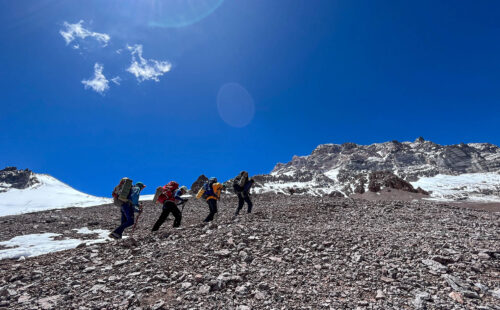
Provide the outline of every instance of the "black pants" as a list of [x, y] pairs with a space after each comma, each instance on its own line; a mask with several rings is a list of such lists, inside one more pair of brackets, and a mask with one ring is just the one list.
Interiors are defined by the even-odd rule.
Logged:
[[175, 219], [173, 225], [173, 227], [179, 227], [181, 223], [182, 215], [181, 211], [180, 211], [175, 203], [171, 201], [166, 201], [163, 206], [163, 209], [161, 214], [159, 218], [154, 225], [152, 229], [152, 231], [157, 231], [160, 227], [163, 224], [170, 213], [171, 211]]
[[206, 219], [205, 218], [204, 222], [208, 222], [212, 221], [214, 217], [217, 212], [217, 200], [215, 199], [210, 199], [206, 201], [209, 207], [210, 212]]
[[252, 200], [251, 202], [249, 193], [241, 192], [239, 193], [237, 193], [238, 199], [238, 207], [235, 213], [235, 215], [238, 215], [240, 211], [243, 207], [245, 202], [247, 203], [248, 207], [248, 213], [251, 213], [253, 205]]

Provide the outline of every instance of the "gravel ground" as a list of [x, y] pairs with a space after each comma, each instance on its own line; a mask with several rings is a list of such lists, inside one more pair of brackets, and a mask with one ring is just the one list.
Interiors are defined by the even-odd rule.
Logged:
[[[157, 233], [151, 234], [149, 230], [159, 215], [161, 209], [146, 202], [146, 210], [140, 220], [134, 243], [130, 239], [87, 246], [19, 261], [9, 260], [0, 261], [0, 307], [13, 309], [363, 309], [500, 309], [500, 213], [496, 213], [422, 201], [378, 201], [274, 195], [255, 196], [255, 213], [232, 220], [235, 198], [225, 198], [219, 208], [219, 215], [211, 225], [202, 225], [201, 221], [209, 212], [204, 202], [188, 202], [181, 229], [171, 229], [172, 221], [167, 221]], [[0, 218], [0, 240], [7, 240], [17, 235], [46, 232], [62, 233], [66, 237], [82, 237], [71, 230], [82, 227], [112, 229], [116, 227], [119, 217], [118, 208], [110, 205], [88, 208], [75, 208]]]

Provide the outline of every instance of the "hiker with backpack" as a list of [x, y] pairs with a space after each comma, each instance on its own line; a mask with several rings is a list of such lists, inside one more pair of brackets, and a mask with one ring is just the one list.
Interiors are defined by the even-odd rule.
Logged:
[[161, 193], [158, 198], [157, 201], [162, 204], [162, 212], [159, 218], [154, 225], [151, 232], [156, 232], [165, 221], [170, 213], [172, 213], [175, 219], [174, 220], [173, 227], [179, 227], [181, 223], [182, 218], [182, 214], [177, 205], [178, 200], [183, 203], [188, 200], [181, 197], [187, 192], [187, 188], [184, 186], [178, 189], [178, 182], [172, 181], [167, 184], [161, 188]]
[[238, 198], [238, 206], [235, 212], [234, 217], [238, 216], [239, 212], [243, 208], [245, 201], [248, 206], [247, 212], [251, 214], [253, 204], [250, 198], [250, 189], [254, 182], [254, 180], [248, 177], [248, 172], [242, 170], [239, 175], [234, 179], [233, 184], [233, 188]]
[[214, 217], [217, 212], [217, 202], [220, 198], [221, 193], [223, 186], [222, 184], [218, 183], [216, 178], [212, 177], [205, 183], [199, 191], [196, 197], [198, 199], [202, 198], [206, 199], [210, 212], [204, 221], [205, 223], [212, 221]]
[[121, 201], [121, 225], [112, 232], [109, 236], [115, 239], [121, 239], [124, 230], [130, 226], [134, 225], [134, 213], [142, 213], [142, 205], [139, 205], [139, 199], [140, 193], [146, 186], [142, 182], [138, 182], [134, 185], [130, 187], [129, 185], [133, 181], [129, 179], [122, 179], [121, 184], [120, 192], [117, 197], [117, 201]]

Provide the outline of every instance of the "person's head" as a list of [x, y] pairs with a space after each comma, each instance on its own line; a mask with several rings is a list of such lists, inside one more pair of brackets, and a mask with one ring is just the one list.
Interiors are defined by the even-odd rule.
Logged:
[[180, 189], [183, 194], [187, 193], [188, 190], [186, 186], [181, 186]]
[[141, 190], [145, 188], [146, 186], [145, 187], [144, 183], [140, 182], [138, 182], [134, 185], [140, 188]]
[[209, 180], [210, 183], [216, 183], [217, 182], [217, 178], [215, 177], [211, 177]]

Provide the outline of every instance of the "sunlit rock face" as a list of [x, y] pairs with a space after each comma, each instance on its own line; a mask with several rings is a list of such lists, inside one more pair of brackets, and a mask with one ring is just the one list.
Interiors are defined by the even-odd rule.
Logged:
[[440, 175], [457, 176], [465, 174], [488, 173], [495, 173], [500, 171], [500, 150], [498, 146], [486, 143], [475, 143], [451, 145], [441, 145], [419, 138], [412, 142], [403, 142], [393, 141], [368, 145], [360, 145], [353, 143], [319, 145], [309, 156], [294, 156], [290, 162], [277, 164], [270, 174], [255, 177], [258, 182], [255, 187], [257, 192], [279, 192], [288, 193], [290, 188], [294, 188], [296, 193], [306, 193], [316, 195], [327, 195], [335, 191], [339, 191], [346, 195], [369, 191], [370, 173], [373, 179], [377, 176], [384, 175], [383, 182], [372, 181], [372, 190], [392, 186], [399, 187], [403, 190], [413, 191], [418, 189], [410, 187], [412, 182], [416, 182], [422, 178], [430, 178]]
[[38, 181], [34, 173], [28, 169], [23, 170], [19, 170], [15, 167], [7, 167], [0, 171], [0, 192], [4, 192], [11, 188], [24, 189], [29, 187], [39, 182]]

